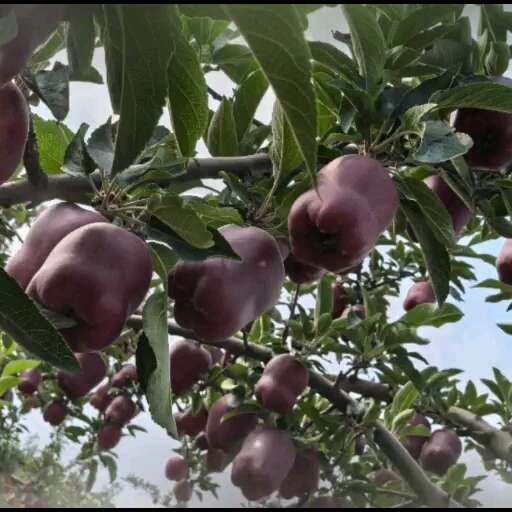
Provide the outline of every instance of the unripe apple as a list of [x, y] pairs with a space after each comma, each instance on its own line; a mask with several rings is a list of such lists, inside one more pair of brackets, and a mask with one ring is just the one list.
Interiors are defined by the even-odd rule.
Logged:
[[[8, 83], [0, 87], [0, 184], [4, 183], [13, 175], [22, 159], [27, 141], [29, 128], [29, 110], [25, 99], [22, 93], [14, 83]], [[2, 51], [0, 46], [0, 56]]]
[[104, 384], [97, 389], [90, 399], [89, 404], [101, 412], [104, 412], [110, 404], [114, 398], [109, 392], [111, 387], [107, 384]]
[[48, 423], [53, 426], [57, 426], [61, 424], [65, 419], [67, 415], [68, 410], [64, 402], [59, 400], [55, 400], [46, 405], [43, 412], [43, 419]]
[[111, 424], [107, 424], [102, 426], [99, 430], [97, 434], [97, 442], [99, 449], [107, 451], [113, 449], [119, 442], [122, 436], [122, 431], [120, 427], [116, 425]]
[[25, 394], [34, 394], [38, 389], [42, 381], [42, 376], [40, 370], [37, 368], [33, 368], [23, 372], [20, 377], [21, 381], [18, 385], [19, 391]]
[[307, 264], [334, 272], [346, 271], [359, 264], [375, 245], [378, 238], [393, 220], [399, 204], [398, 192], [386, 169], [377, 160], [364, 156], [351, 155], [335, 159], [320, 171], [317, 190], [313, 189], [301, 195], [292, 206], [288, 219], [288, 225], [292, 252], [298, 260]]
[[165, 474], [167, 479], [173, 481], [180, 481], [184, 480], [187, 476], [189, 468], [187, 461], [180, 455], [174, 453], [169, 459], [166, 465]]
[[297, 284], [303, 284], [312, 282], [318, 280], [324, 272], [325, 270], [300, 262], [291, 252], [284, 262], [284, 266], [286, 274], [291, 281]]
[[215, 402], [210, 409], [206, 429], [207, 436], [210, 447], [227, 451], [234, 445], [247, 436], [256, 426], [258, 419], [256, 415], [252, 414], [241, 414], [222, 421], [223, 416], [236, 406], [236, 401], [233, 395], [229, 394], [222, 397]]
[[208, 418], [208, 411], [202, 407], [196, 414], [192, 409], [190, 409], [184, 412], [178, 412], [175, 416], [175, 420], [178, 432], [193, 437], [199, 434], [206, 426]]
[[274, 307], [278, 301], [284, 279], [284, 268], [278, 244], [274, 238], [263, 230], [256, 227], [244, 227], [229, 225], [218, 230], [242, 260], [241, 261], [217, 257], [198, 262], [179, 262], [169, 276], [169, 296], [175, 300], [174, 315], [178, 324], [185, 328], [193, 330], [198, 339], [209, 341], [220, 341], [233, 335], [262, 314]]
[[[415, 460], [419, 460], [423, 446], [428, 441], [428, 437], [416, 436], [408, 436], [403, 442], [404, 446], [410, 454]], [[414, 427], [422, 425], [426, 427], [430, 430], [431, 426], [429, 420], [425, 417], [421, 415], [415, 415], [408, 425]]]
[[226, 453], [222, 450], [210, 448], [207, 452], [206, 457], [206, 465], [208, 473], [222, 473], [224, 470], [226, 462]]
[[240, 488], [245, 497], [249, 500], [258, 500], [271, 494], [278, 489], [293, 466], [296, 456], [296, 450], [292, 441], [286, 432], [267, 426], [261, 426], [255, 428], [246, 438], [239, 452], [233, 461], [231, 477], [232, 482], [235, 486]]
[[312, 450], [307, 450], [297, 454], [294, 464], [279, 488], [279, 492], [282, 497], [286, 499], [290, 499], [294, 497], [300, 497], [313, 492], [318, 488], [320, 475], [320, 466], [317, 454]]
[[105, 411], [105, 415], [106, 421], [110, 424], [117, 425], [118, 427], [122, 427], [128, 424], [135, 415], [136, 411], [136, 406], [128, 395], [122, 395], [115, 397]]
[[341, 283], [333, 283], [332, 287], [333, 291], [332, 317], [334, 319], [340, 318], [346, 309], [349, 305], [350, 301], [346, 291], [344, 287]]
[[500, 281], [506, 284], [512, 285], [512, 240], [507, 240], [503, 246], [497, 258], [496, 263], [498, 277]]
[[200, 380], [202, 376], [207, 374], [212, 364], [212, 359], [210, 353], [196, 343], [190, 340], [180, 340], [175, 342], [171, 343], [170, 348], [171, 386], [172, 392], [178, 395], [187, 391]]
[[456, 433], [447, 429], [435, 431], [430, 438], [423, 446], [420, 458], [420, 463], [424, 469], [440, 476], [444, 476], [450, 467], [456, 464], [462, 453], [462, 444]]
[[421, 304], [432, 303], [436, 302], [434, 291], [430, 282], [428, 281], [416, 281], [411, 287], [408, 292], [404, 301], [403, 306], [404, 310], [408, 311], [412, 309], [416, 306]]
[[286, 415], [293, 407], [299, 395], [304, 391], [308, 384], [309, 380], [309, 373], [303, 364], [298, 360], [289, 354], [282, 354], [272, 358], [266, 365], [263, 373], [255, 387], [255, 393], [258, 399], [262, 404], [267, 409], [282, 415]]
[[193, 489], [191, 484], [187, 480], [183, 480], [176, 483], [174, 487], [174, 494], [178, 502], [183, 503], [189, 502], [192, 497]]
[[112, 386], [118, 388], [122, 388], [130, 385], [133, 383], [137, 382], [138, 378], [137, 371], [136, 367], [132, 364], [127, 364], [122, 367], [112, 378]]
[[104, 349], [113, 343], [120, 334], [128, 318], [138, 307], [148, 291], [152, 275], [152, 263], [149, 249], [143, 241], [131, 232], [111, 224], [103, 223], [94, 223], [80, 227], [69, 234], [56, 245], [32, 279], [27, 288], [27, 293], [50, 310], [71, 314], [78, 323], [75, 327], [63, 329], [62, 333], [75, 352], [96, 352]]
[[43, 264], [54, 247], [68, 234], [82, 226], [97, 222], [109, 222], [102, 215], [97, 212], [86, 210], [73, 203], [61, 202], [47, 208], [39, 215], [29, 231], [22, 246], [14, 256], [8, 260], [5, 271], [15, 279], [21, 287], [25, 289], [35, 274]]
[[57, 375], [59, 385], [69, 399], [74, 400], [85, 396], [105, 378], [107, 370], [106, 366], [102, 358], [97, 354], [79, 354], [77, 358], [81, 368], [81, 371], [77, 373], [69, 373], [61, 371]]
[[13, 7], [3, 14], [7, 15], [9, 10], [13, 10], [16, 16], [17, 28], [17, 33], [14, 38], [0, 47], [0, 87], [12, 79], [24, 68], [28, 60], [39, 46], [47, 40], [64, 16], [68, 4], [9, 4]]

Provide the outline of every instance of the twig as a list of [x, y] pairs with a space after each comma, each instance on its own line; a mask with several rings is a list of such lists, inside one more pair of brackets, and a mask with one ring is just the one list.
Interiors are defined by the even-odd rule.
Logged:
[[34, 128], [32, 115], [30, 115], [29, 122], [29, 130], [28, 137], [24, 152], [23, 161], [25, 169], [27, 174], [28, 180], [33, 187], [40, 188], [45, 187], [48, 181], [48, 177], [41, 167], [39, 157], [39, 152], [37, 140]]

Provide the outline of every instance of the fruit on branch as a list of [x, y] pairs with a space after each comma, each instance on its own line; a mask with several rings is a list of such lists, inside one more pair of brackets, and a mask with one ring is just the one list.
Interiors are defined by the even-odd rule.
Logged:
[[43, 419], [48, 423], [53, 426], [57, 426], [61, 424], [65, 419], [67, 415], [68, 411], [66, 404], [62, 401], [58, 400], [54, 400], [46, 405], [43, 412]]
[[296, 457], [296, 449], [287, 432], [268, 426], [261, 426], [255, 428], [246, 438], [239, 452], [233, 461], [231, 477], [232, 483], [239, 488], [248, 500], [257, 500], [270, 495], [280, 487], [293, 465]]
[[207, 452], [206, 457], [206, 468], [209, 473], [222, 473], [224, 470], [226, 462], [226, 453], [222, 450], [210, 448]]
[[[29, 128], [29, 110], [25, 99], [22, 93], [14, 83], [8, 83], [0, 87], [0, 184], [6, 182], [13, 174], [22, 160], [28, 136]], [[3, 50], [0, 46], [0, 55]]]
[[248, 413], [237, 415], [223, 421], [223, 416], [237, 406], [235, 397], [229, 394], [222, 397], [215, 402], [210, 409], [207, 424], [206, 431], [209, 444], [211, 448], [221, 449], [226, 451], [248, 435], [256, 426], [258, 419], [256, 415]]
[[54, 247], [66, 236], [75, 230], [85, 225], [97, 222], [109, 222], [98, 212], [87, 210], [73, 203], [62, 202], [48, 207], [39, 215], [29, 231], [21, 248], [8, 262], [5, 269], [18, 283], [21, 287], [25, 289], [35, 274], [43, 264]]
[[125, 427], [135, 415], [136, 411], [136, 406], [128, 395], [121, 395], [114, 398], [108, 407], [105, 412], [105, 418], [108, 423], [120, 427]]
[[284, 266], [286, 274], [291, 281], [297, 284], [303, 284], [312, 282], [318, 280], [324, 272], [323, 269], [300, 262], [291, 252], [284, 262]]
[[193, 489], [191, 484], [187, 480], [183, 480], [176, 483], [174, 487], [174, 494], [178, 502], [183, 503], [189, 502], [192, 497]]
[[0, 87], [12, 79], [24, 68], [28, 60], [39, 46], [47, 40], [64, 16], [67, 4], [10, 4], [4, 6], [0, 15], [5, 16], [12, 10], [16, 16], [17, 32], [13, 39], [0, 47]]
[[243, 227], [228, 225], [220, 229], [221, 234], [240, 257], [241, 261], [224, 258], [211, 258], [201, 262], [179, 262], [169, 276], [169, 296], [175, 300], [174, 311], [176, 321], [183, 327], [193, 330], [198, 338], [207, 341], [220, 341], [234, 334], [265, 312], [269, 310], [277, 303], [284, 280], [284, 268], [278, 244], [274, 238], [263, 230], [255, 227]]
[[498, 277], [500, 281], [506, 284], [512, 285], [512, 240], [507, 240], [503, 246], [497, 258], [496, 263]]
[[107, 370], [106, 366], [100, 355], [96, 354], [79, 354], [77, 358], [81, 368], [81, 371], [77, 373], [69, 373], [60, 371], [57, 376], [59, 386], [64, 392], [69, 399], [74, 400], [85, 396], [105, 378]]
[[349, 298], [343, 284], [334, 282], [332, 286], [333, 294], [332, 314], [332, 318], [335, 319], [340, 318], [346, 309], [349, 305]]
[[[422, 436], [408, 436], [403, 442], [404, 446], [410, 454], [415, 460], [419, 460], [421, 453], [423, 447], [428, 440], [428, 437]], [[430, 422], [427, 418], [422, 415], [415, 415], [409, 423], [410, 426], [415, 427], [422, 425], [426, 427], [430, 430], [431, 427]]]
[[381, 487], [385, 485], [390, 482], [400, 482], [401, 478], [394, 472], [390, 470], [386, 469], [380, 469], [374, 473], [373, 478], [374, 483], [377, 487]]
[[345, 499], [340, 497], [326, 496], [321, 496], [310, 499], [304, 506], [304, 508], [352, 508], [350, 503]]
[[165, 470], [165, 474], [167, 479], [173, 481], [180, 481], [184, 480], [187, 476], [189, 468], [187, 461], [180, 455], [174, 453], [169, 459], [166, 465]]
[[99, 429], [97, 433], [97, 443], [100, 450], [110, 450], [114, 448], [119, 442], [122, 436], [122, 430], [119, 426], [110, 424], [106, 424]]
[[421, 304], [434, 303], [436, 302], [436, 300], [433, 288], [429, 281], [418, 281], [413, 284], [409, 290], [403, 303], [404, 310], [408, 311]]
[[309, 373], [303, 364], [290, 354], [282, 354], [272, 358], [266, 365], [262, 375], [255, 387], [255, 394], [262, 405], [267, 409], [282, 415], [286, 415], [293, 407], [299, 395], [304, 391], [308, 384], [309, 380]]
[[292, 250], [296, 258], [304, 263], [334, 272], [346, 271], [359, 264], [375, 245], [378, 238], [393, 220], [399, 204], [398, 192], [386, 169], [377, 160], [364, 156], [351, 155], [335, 159], [320, 171], [317, 190], [313, 189], [301, 195], [292, 206], [288, 219], [288, 225]]
[[171, 344], [170, 349], [171, 386], [172, 392], [178, 395], [187, 391], [200, 380], [202, 376], [207, 374], [212, 364], [212, 358], [209, 352], [191, 340], [180, 340]]
[[50, 310], [71, 315], [79, 324], [62, 330], [62, 334], [75, 352], [93, 352], [102, 350], [111, 345], [120, 334], [127, 319], [135, 312], [148, 291], [152, 274], [152, 263], [149, 250], [144, 242], [133, 233], [108, 223], [93, 223], [81, 227], [70, 233], [56, 245], [32, 279], [27, 288], [27, 293]]
[[444, 476], [450, 467], [456, 464], [462, 453], [462, 444], [456, 433], [448, 429], [442, 429], [433, 433], [429, 440], [423, 446], [420, 458], [420, 463], [424, 469], [440, 476]]
[[300, 497], [313, 492], [318, 488], [320, 475], [320, 466], [317, 454], [312, 450], [306, 450], [297, 454], [294, 463], [290, 471], [282, 483], [279, 489], [279, 493], [283, 498], [288, 499], [295, 497]]
[[175, 416], [175, 420], [178, 432], [193, 437], [203, 431], [206, 426], [208, 418], [208, 411], [202, 407], [200, 410], [195, 413], [192, 408], [184, 412], [178, 412]]
[[99, 412], [104, 412], [110, 404], [114, 398], [109, 392], [111, 387], [107, 384], [103, 384], [105, 385], [100, 386], [91, 397], [89, 402], [92, 407], [96, 408]]
[[17, 385], [20, 392], [30, 395], [35, 393], [37, 391], [42, 380], [42, 376], [40, 370], [37, 368], [33, 368], [23, 372], [20, 377], [21, 382]]
[[[473, 146], [465, 155], [466, 161], [470, 167], [489, 170], [497, 170], [507, 167], [512, 161], [512, 114], [508, 113], [472, 108], [462, 108], [457, 111], [454, 126], [457, 132], [468, 134], [473, 139]], [[504, 77], [500, 77], [493, 80], [509, 87], [512, 86], [512, 81]]]
[[122, 367], [113, 377], [111, 382], [113, 387], [120, 388], [126, 387], [138, 381], [137, 368], [132, 364], [127, 364]]

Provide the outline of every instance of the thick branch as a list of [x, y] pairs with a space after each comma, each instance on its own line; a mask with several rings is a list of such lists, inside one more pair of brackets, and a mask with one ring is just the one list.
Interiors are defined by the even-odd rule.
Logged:
[[[49, 200], [59, 199], [73, 201], [84, 201], [93, 191], [89, 179], [85, 177], [64, 175], [48, 176], [47, 182], [36, 186], [29, 181], [25, 180], [16, 181], [0, 186], [0, 207], [8, 207], [16, 204], [29, 203], [36, 205]], [[157, 184], [161, 186], [168, 186], [178, 182], [212, 178], [217, 178], [220, 172], [225, 171], [238, 176], [253, 175], [260, 175], [270, 172], [272, 167], [269, 157], [264, 153], [239, 157], [222, 157], [199, 159], [191, 159], [185, 172], [179, 175], [159, 180]], [[94, 180], [99, 184], [99, 179], [95, 175]]]
[[[459, 507], [457, 503], [452, 501], [446, 493], [431, 482], [429, 478], [398, 440], [380, 424], [376, 424], [374, 430], [376, 442], [396, 467], [404, 479], [411, 487], [425, 504], [432, 507]], [[197, 339], [192, 331], [180, 327], [169, 321], [168, 330], [170, 334], [200, 341], [201, 343], [224, 349], [238, 356], [244, 356], [264, 362], [270, 360], [273, 355], [272, 350], [232, 338], [219, 342], [204, 342]], [[357, 412], [358, 408], [357, 403], [344, 391], [338, 388], [335, 384], [325, 377], [315, 372], [309, 370], [309, 386], [333, 404], [341, 412], [347, 414]], [[136, 330], [141, 329], [143, 324], [141, 316], [133, 316], [128, 320], [128, 325]]]

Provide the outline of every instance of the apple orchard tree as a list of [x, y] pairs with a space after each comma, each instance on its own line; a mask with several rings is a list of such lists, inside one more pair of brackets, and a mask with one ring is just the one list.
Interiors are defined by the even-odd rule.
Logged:
[[[461, 453], [472, 450], [480, 455], [491, 478], [512, 479], [512, 384], [501, 371], [489, 368], [488, 393], [480, 395], [472, 381], [461, 387], [457, 369], [432, 367], [416, 349], [430, 342], [416, 332], [422, 326], [442, 327], [463, 317], [457, 306], [474, 277], [472, 259], [496, 266], [496, 278], [478, 284], [490, 290], [489, 302], [512, 300], [512, 87], [503, 75], [511, 57], [506, 41], [512, 17], [501, 5], [481, 5], [476, 40], [461, 4], [330, 5], [330, 16], [348, 21], [349, 33], [333, 32], [332, 43], [306, 40], [309, 14], [323, 5], [189, 4], [168, 5], [6, 4], [0, 6], [0, 182], [2, 268], [0, 272], [0, 492], [3, 505], [60, 506], [81, 503], [105, 506], [113, 495], [91, 492], [98, 468], [105, 466], [116, 481], [116, 446], [128, 435], [145, 436], [135, 417], [146, 414], [180, 444], [161, 471], [176, 484], [167, 495], [134, 475], [129, 483], [150, 492], [155, 502], [170, 506], [216, 492], [214, 473], [226, 472], [251, 504], [303, 507], [475, 506], [481, 477], [468, 477]], [[96, 47], [104, 50], [107, 87], [115, 116], [92, 130], [84, 123], [75, 134], [67, 126], [70, 81], [104, 83], [91, 61]], [[41, 453], [25, 453], [19, 437], [26, 427], [26, 412], [36, 409], [56, 431], [51, 446]], [[397, 321], [388, 318], [388, 298], [398, 297], [402, 280], [413, 281]], [[224, 97], [207, 85], [210, 72], [223, 72], [234, 84], [231, 95]], [[276, 96], [270, 125], [264, 124], [254, 114], [268, 89]], [[58, 460], [64, 442], [79, 446], [78, 458], [66, 469]], [[479, 253], [479, 243], [499, 238], [505, 243], [498, 257]], [[45, 103], [54, 119], [43, 119], [31, 109]], [[211, 158], [195, 158], [199, 140], [203, 138]], [[171, 131], [158, 124], [162, 116], [170, 116]], [[52, 467], [53, 483], [40, 473]], [[512, 334], [512, 325], [498, 326]]]

